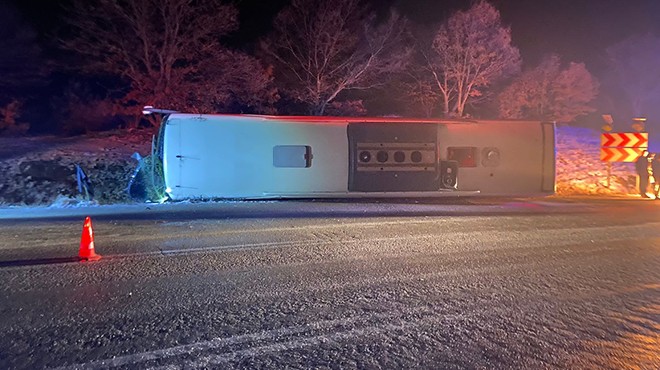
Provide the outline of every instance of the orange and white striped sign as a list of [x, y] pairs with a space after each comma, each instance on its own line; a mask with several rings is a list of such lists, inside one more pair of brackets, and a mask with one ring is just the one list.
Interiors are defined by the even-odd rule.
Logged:
[[648, 133], [644, 132], [637, 132], [633, 133], [601, 133], [601, 147], [615, 147], [638, 148], [644, 148], [648, 147]]
[[642, 152], [648, 148], [648, 133], [644, 132], [636, 132], [634, 133], [605, 133], [601, 134], [601, 148], [600, 157], [601, 161], [616, 162], [635, 162], [642, 154]]
[[601, 148], [600, 157], [601, 161], [616, 162], [633, 162], [637, 160], [642, 153], [647, 148], [609, 148], [605, 147]]

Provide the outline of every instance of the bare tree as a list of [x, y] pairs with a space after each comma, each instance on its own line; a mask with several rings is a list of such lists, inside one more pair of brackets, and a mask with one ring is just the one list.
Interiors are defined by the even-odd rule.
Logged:
[[[197, 73], [193, 75], [190, 81], [195, 87], [187, 97], [188, 105], [192, 107], [198, 107], [202, 110], [214, 109], [225, 112], [262, 113], [272, 114], [277, 113], [273, 105], [279, 98], [279, 92], [275, 86], [272, 67], [264, 68], [258, 59], [245, 53], [225, 49], [221, 49], [214, 54], [213, 58], [208, 58], [200, 63], [199, 68], [204, 73]], [[215, 76], [215, 78], [208, 78], [208, 76]]]
[[459, 11], [454, 14], [441, 26], [436, 34], [427, 57], [428, 69], [443, 101], [443, 114], [448, 115], [464, 116], [467, 103], [476, 103], [488, 87], [500, 78], [516, 73], [519, 69], [521, 61], [518, 49], [511, 44], [511, 33], [509, 28], [502, 26], [499, 11], [486, 1], [479, 1], [466, 11]]
[[404, 102], [404, 108], [407, 114], [415, 116], [432, 117], [438, 106], [438, 103], [441, 99], [441, 92], [437, 87], [433, 78], [428, 78], [433, 76], [430, 70], [424, 67], [427, 64], [423, 63], [415, 67], [411, 67], [407, 73], [402, 78], [398, 85], [398, 89], [403, 93], [399, 96], [399, 100]]
[[611, 46], [606, 50], [609, 57], [620, 86], [625, 92], [629, 99], [635, 116], [643, 116], [649, 108], [648, 104], [660, 94], [660, 37], [649, 35], [635, 36]]
[[598, 82], [588, 71], [583, 63], [571, 63], [562, 70], [559, 56], [553, 55], [546, 58], [535, 68], [522, 74], [503, 90], [499, 97], [500, 117], [505, 118], [525, 118], [549, 120], [561, 122], [571, 122], [577, 117], [596, 110], [588, 104], [594, 100], [598, 93]]
[[343, 100], [341, 101], [334, 101], [328, 104], [326, 111], [329, 114], [335, 116], [349, 116], [353, 117], [364, 116], [367, 114], [367, 110], [364, 106], [362, 100]]
[[[231, 105], [230, 99], [243, 99], [246, 87], [237, 83], [250, 80], [251, 96], [269, 96], [271, 87], [267, 71], [253, 58], [241, 53], [227, 50], [221, 43], [221, 38], [237, 28], [237, 11], [234, 6], [211, 0], [101, 0], [94, 2], [83, 0], [74, 0], [67, 19], [71, 36], [62, 40], [63, 46], [84, 56], [84, 69], [89, 72], [121, 77], [130, 84], [130, 92], [123, 98], [123, 103], [138, 109], [144, 104], [159, 105], [170, 108], [200, 111], [216, 110]], [[213, 90], [217, 95], [211, 96], [208, 86], [216, 86]]]
[[553, 99], [553, 103], [552, 114], [549, 118], [559, 122], [571, 122], [577, 117], [587, 114], [596, 110], [589, 104], [598, 96], [599, 84], [597, 80], [586, 68], [585, 63], [577, 63], [571, 62], [565, 69], [561, 70], [552, 83]]
[[262, 42], [263, 49], [276, 63], [278, 76], [286, 91], [292, 98], [307, 105], [311, 114], [322, 115], [329, 103], [335, 100], [340, 93], [347, 90], [363, 90], [382, 86], [391, 78], [393, 74], [402, 70], [406, 63], [410, 49], [403, 44], [405, 36], [405, 20], [393, 11], [384, 22], [378, 22], [375, 14], [371, 12], [358, 0], [293, 0], [290, 6], [281, 11], [274, 20], [274, 32]]

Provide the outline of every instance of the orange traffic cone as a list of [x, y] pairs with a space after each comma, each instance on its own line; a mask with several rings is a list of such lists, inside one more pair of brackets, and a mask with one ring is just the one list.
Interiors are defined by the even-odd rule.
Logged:
[[92, 261], [99, 260], [102, 256], [95, 254], [94, 243], [94, 238], [91, 221], [90, 217], [86, 217], [83, 227], [82, 235], [81, 240], [79, 252], [79, 257], [81, 260]]

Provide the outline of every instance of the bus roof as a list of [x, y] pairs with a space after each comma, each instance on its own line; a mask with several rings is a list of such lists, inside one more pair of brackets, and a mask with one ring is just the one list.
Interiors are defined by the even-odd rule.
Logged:
[[337, 124], [346, 123], [374, 123], [378, 124], [397, 123], [422, 123], [445, 124], [486, 123], [491, 122], [503, 122], [538, 123], [538, 121], [520, 120], [485, 120], [463, 119], [425, 118], [400, 117], [384, 116], [385, 117], [333, 116], [293, 116], [238, 114], [208, 114], [178, 113], [169, 114], [170, 118], [182, 117], [200, 117], [219, 118], [223, 117], [250, 118], [267, 121], [285, 121], [295, 123], [333, 123]]

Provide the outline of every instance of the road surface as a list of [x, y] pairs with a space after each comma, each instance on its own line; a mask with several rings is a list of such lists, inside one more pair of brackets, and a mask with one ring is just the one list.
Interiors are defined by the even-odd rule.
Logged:
[[[555, 368], [656, 369], [660, 367], [660, 202], [636, 199], [570, 200], [558, 198], [460, 201], [324, 202], [245, 202], [177, 206], [119, 214], [85, 208], [66, 215], [44, 212], [39, 219], [7, 219], [8, 211], [0, 227], [0, 368], [166, 368], [444, 368]], [[84, 212], [92, 213], [96, 251], [105, 257], [96, 262], [75, 262]]]

